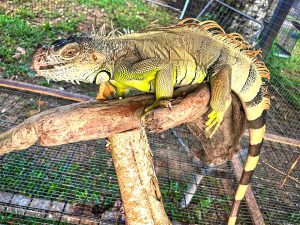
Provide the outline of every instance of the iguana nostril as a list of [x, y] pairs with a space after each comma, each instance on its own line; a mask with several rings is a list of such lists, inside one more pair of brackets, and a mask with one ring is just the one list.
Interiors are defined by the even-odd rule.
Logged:
[[92, 57], [94, 61], [97, 61], [98, 58], [96, 54], [92, 54]]

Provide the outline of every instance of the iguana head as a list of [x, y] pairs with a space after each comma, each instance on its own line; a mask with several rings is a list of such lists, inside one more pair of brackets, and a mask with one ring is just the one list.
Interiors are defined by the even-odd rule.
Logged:
[[82, 35], [83, 36], [73, 36], [66, 39], [61, 39], [54, 42], [48, 47], [43, 46], [36, 51], [33, 58], [33, 69], [37, 72], [37, 76], [42, 76], [49, 80], [62, 81], [60, 80], [79, 83], [79, 82], [94, 83], [98, 84], [102, 82], [108, 81], [112, 72], [112, 65], [110, 62], [108, 54], [109, 52], [105, 51], [106, 44], [102, 41], [95, 41], [94, 37]]

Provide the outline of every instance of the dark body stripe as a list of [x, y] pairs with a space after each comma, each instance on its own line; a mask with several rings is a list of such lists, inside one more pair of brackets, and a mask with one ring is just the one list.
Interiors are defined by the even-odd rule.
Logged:
[[192, 84], [196, 78], [197, 74], [196, 76], [196, 73], [195, 73], [193, 78], [191, 82], [189, 83]]
[[260, 154], [260, 150], [262, 146], [263, 142], [262, 140], [262, 142], [256, 145], [251, 145], [249, 146], [248, 155], [254, 157], [259, 155]]
[[179, 83], [176, 84], [180, 85], [181, 84], [184, 79], [185, 79], [187, 75], [187, 71], [188, 71], [186, 67], [185, 69], [185, 74], [183, 78], [181, 79]]
[[252, 85], [255, 82], [256, 78], [257, 75], [255, 70], [253, 66], [251, 65], [247, 79], [245, 83], [240, 92], [243, 93], [247, 91]]
[[246, 107], [253, 107], [259, 104], [263, 99], [263, 91], [261, 86], [257, 94], [251, 101], [247, 102], [245, 102]]
[[176, 83], [177, 85], [178, 83], [179, 73], [178, 68], [176, 65], [175, 69]]
[[239, 184], [246, 185], [248, 185], [253, 174], [254, 170], [250, 171], [243, 171], [242, 177], [241, 178], [239, 182]]
[[262, 115], [256, 119], [251, 121], [249, 120], [247, 120], [248, 124], [250, 129], [259, 129], [265, 125], [267, 113], [267, 110], [264, 110], [262, 113]]

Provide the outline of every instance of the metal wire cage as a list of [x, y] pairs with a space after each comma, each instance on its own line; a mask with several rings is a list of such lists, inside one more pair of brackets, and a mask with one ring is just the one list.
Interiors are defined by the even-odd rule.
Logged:
[[[26, 150], [11, 153], [0, 157], [0, 223], [11, 224], [124, 224], [125, 222], [118, 185], [110, 153], [106, 152], [106, 141], [102, 139], [47, 148], [36, 145]], [[154, 157], [155, 169], [158, 176], [165, 207], [167, 214], [174, 224], [224, 224], [227, 220], [237, 183], [232, 162], [228, 162], [220, 166], [209, 168], [188, 153], [193, 148], [201, 149], [201, 145], [184, 125], [160, 134], [149, 134], [148, 138]], [[292, 162], [300, 153], [300, 149], [291, 144], [272, 141], [265, 141], [262, 151], [261, 160], [250, 183], [265, 224], [300, 224], [299, 204], [300, 200], [300, 183], [299, 164], [297, 164], [284, 188], [280, 189], [279, 185]], [[299, 89], [288, 82], [282, 82], [288, 78], [277, 76], [281, 69], [274, 66], [274, 59], [267, 56], [267, 63], [271, 71], [273, 85], [271, 89], [272, 108], [269, 113], [267, 133], [299, 141], [299, 110], [295, 97]], [[8, 89], [0, 87], [0, 132], [4, 132], [10, 128], [17, 125], [35, 113], [62, 105], [70, 104], [73, 102], [51, 97]], [[244, 21], [243, 15], [215, 1], [213, 7], [208, 7], [205, 12], [213, 14], [218, 22], [224, 25], [226, 31], [231, 32], [229, 23], [233, 17], [237, 21]], [[239, 213], [238, 224], [253, 224], [252, 217], [247, 204], [243, 201]], [[238, 158], [244, 163], [248, 142], [245, 136], [241, 144], [241, 150]], [[186, 206], [182, 203], [187, 194], [193, 194], [190, 204]], [[276, 62], [281, 62], [285, 59], [278, 57]], [[283, 40], [279, 33], [277, 40]], [[298, 13], [299, 8], [294, 8]], [[298, 17], [292, 19], [298, 21]]]

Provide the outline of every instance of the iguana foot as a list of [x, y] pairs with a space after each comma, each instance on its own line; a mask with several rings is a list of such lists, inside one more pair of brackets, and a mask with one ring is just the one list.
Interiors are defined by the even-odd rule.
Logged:
[[154, 103], [147, 107], [144, 111], [145, 112], [141, 117], [141, 125], [144, 126], [145, 126], [145, 123], [146, 117], [148, 113], [149, 112], [154, 109], [158, 107], [159, 106], [165, 107], [170, 109], [171, 111], [172, 109], [172, 107], [171, 100], [156, 100]]
[[[224, 118], [225, 113], [221, 112], [212, 111], [208, 116], [209, 120], [205, 123], [206, 127], [205, 131], [209, 133], [209, 138], [211, 138], [215, 133], [219, 127]], [[211, 132], [210, 130], [213, 128], [213, 129]]]
[[114, 87], [108, 82], [105, 82], [100, 84], [98, 93], [96, 97], [97, 100], [104, 100], [108, 98], [109, 97], [113, 96], [115, 93], [116, 92]]
[[171, 100], [156, 100], [154, 103], [147, 107], [147, 108], [143, 111], [148, 112], [158, 107], [159, 106], [165, 107], [170, 109], [171, 111], [172, 107]]

